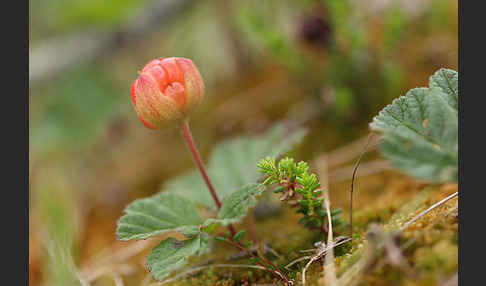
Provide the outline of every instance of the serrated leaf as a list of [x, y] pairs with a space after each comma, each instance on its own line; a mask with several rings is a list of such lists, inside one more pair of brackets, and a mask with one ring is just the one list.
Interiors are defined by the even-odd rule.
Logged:
[[163, 241], [151, 251], [147, 258], [147, 265], [154, 278], [161, 281], [167, 277], [173, 271], [181, 268], [186, 265], [190, 256], [203, 254], [207, 246], [208, 240], [207, 234], [199, 233], [198, 235], [190, 239], [182, 241], [179, 241], [173, 238], [169, 238]]
[[128, 205], [125, 211], [125, 215], [120, 218], [117, 227], [117, 235], [119, 240], [139, 239], [143, 239], [169, 231], [178, 231], [189, 237], [197, 234], [199, 226], [202, 222], [197, 209], [191, 201], [176, 194], [168, 193], [161, 193], [151, 197], [137, 200]]
[[446, 99], [451, 107], [457, 111], [458, 109], [458, 74], [456, 71], [448, 69], [439, 69], [435, 74], [430, 77], [429, 82], [429, 86], [438, 88], [442, 90], [446, 96]]
[[383, 138], [380, 143], [380, 150], [393, 166], [417, 178], [434, 182], [457, 181], [458, 171], [458, 136], [457, 73], [451, 70], [441, 69], [430, 78], [430, 88], [417, 88], [410, 90], [407, 94], [396, 99], [391, 104], [387, 106], [375, 117], [370, 125], [371, 129], [383, 133]]
[[[254, 166], [262, 158], [268, 156], [275, 157], [287, 151], [301, 139], [305, 134], [304, 129], [299, 129], [291, 133], [286, 132], [285, 128], [280, 124], [274, 127], [261, 136], [244, 136], [234, 139], [225, 141], [216, 146], [211, 154], [207, 168], [208, 174], [219, 197], [222, 200], [237, 190], [242, 186], [256, 181], [262, 176]], [[163, 189], [171, 192], [176, 193], [189, 199], [195, 203], [210, 208], [215, 209], [215, 205], [211, 197], [201, 176], [196, 170], [166, 183]]]
[[224, 226], [231, 224], [236, 223], [241, 219], [247, 215], [248, 209], [256, 204], [256, 196], [260, 195], [263, 191], [263, 186], [256, 184], [252, 184], [244, 186], [237, 191], [233, 193], [223, 201], [220, 209], [216, 218], [207, 219], [204, 225], [208, 225], [214, 223], [218, 223]]

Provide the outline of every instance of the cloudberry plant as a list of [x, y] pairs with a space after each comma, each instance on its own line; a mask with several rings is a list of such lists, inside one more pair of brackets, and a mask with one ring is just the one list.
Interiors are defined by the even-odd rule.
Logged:
[[136, 200], [125, 209], [125, 214], [117, 223], [117, 235], [120, 240], [142, 239], [172, 231], [177, 231], [187, 239], [181, 241], [171, 237], [167, 238], [154, 248], [147, 258], [147, 265], [155, 278], [162, 281], [174, 270], [179, 269], [187, 263], [190, 256], [203, 254], [207, 249], [210, 235], [214, 230], [216, 223], [228, 227], [229, 235], [221, 239], [239, 250], [245, 251], [255, 262], [281, 279], [288, 285], [292, 283], [280, 269], [271, 261], [259, 253], [255, 254], [248, 248], [251, 243], [244, 245], [241, 241], [244, 235], [244, 231], [236, 232], [233, 225], [245, 216], [249, 208], [255, 204], [256, 198], [263, 190], [258, 184], [249, 184], [241, 186], [221, 200], [207, 172], [191, 133], [189, 125], [189, 115], [199, 105], [203, 98], [205, 90], [203, 80], [198, 70], [191, 60], [182, 58], [160, 58], [151, 61], [143, 68], [138, 77], [134, 82], [131, 89], [131, 99], [136, 112], [142, 122], [147, 128], [155, 130], [161, 129], [172, 123], [180, 125], [183, 136], [218, 211], [217, 216], [203, 221], [195, 204], [190, 200], [182, 196], [172, 193], [163, 192], [149, 198]]

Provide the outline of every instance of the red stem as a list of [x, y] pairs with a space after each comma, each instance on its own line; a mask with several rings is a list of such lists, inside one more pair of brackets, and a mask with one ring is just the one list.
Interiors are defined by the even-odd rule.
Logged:
[[[205, 168], [193, 139], [190, 129], [189, 124], [187, 118], [183, 123], [181, 128], [184, 137], [187, 143], [188, 147], [191, 152], [195, 162], [206, 184], [217, 207], [219, 210], [221, 207], [221, 203], [207, 174]], [[237, 242], [233, 242], [233, 238], [236, 233], [234, 227], [230, 224], [228, 227], [232, 235], [231, 239], [227, 239], [227, 242], [247, 252], [251, 256], [257, 259], [250, 250], [242, 246]], [[276, 266], [270, 261], [263, 257], [259, 259], [262, 260], [273, 267], [275, 272], [284, 280], [287, 285], [291, 285], [287, 278], [280, 269]], [[257, 261], [258, 264], [265, 267], [266, 266]]]
[[[185, 119], [182, 125], [181, 129], [189, 149], [198, 168], [206, 184], [215, 203], [218, 209], [222, 208], [221, 207], [221, 203], [207, 174], [205, 168], [193, 139], [190, 129], [189, 124], [187, 119]], [[237, 233], [232, 225], [227, 225], [231, 233], [232, 237]]]
[[[226, 239], [226, 242], [236, 247], [237, 248], [246, 252], [252, 257], [256, 259], [256, 263], [264, 267], [269, 270], [271, 270], [271, 272], [276, 274], [276, 276], [284, 280], [287, 286], [292, 284], [290, 282], [284, 273], [276, 266], [270, 261], [263, 256], [262, 254], [258, 253], [260, 255], [256, 256], [255, 256], [251, 250], [245, 247], [238, 242], [228, 239]], [[265, 265], [257, 260], [259, 260], [259, 259], [266, 263], [269, 265]], [[272, 269], [267, 266], [270, 265], [274, 268]]]

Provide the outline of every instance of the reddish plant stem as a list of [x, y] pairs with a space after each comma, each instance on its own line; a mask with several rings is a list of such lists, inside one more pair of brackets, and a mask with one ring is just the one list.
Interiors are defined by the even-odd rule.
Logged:
[[[277, 276], [285, 281], [286, 285], [292, 285], [284, 273], [276, 266], [270, 261], [260, 254], [256, 257], [251, 250], [240, 244], [240, 243], [230, 239], [226, 239], [226, 242], [235, 247], [246, 252], [252, 257], [256, 259], [256, 263], [270, 270]], [[265, 264], [262, 263], [258, 260], [262, 260]], [[272, 266], [272, 270], [268, 265]]]
[[[222, 208], [221, 207], [221, 203], [208, 176], [203, 163], [193, 139], [187, 119], [185, 119], [181, 128], [184, 137], [187, 143], [188, 147], [201, 174], [218, 209]], [[232, 245], [246, 252], [251, 256], [258, 260], [259, 259], [264, 261], [267, 265], [271, 265], [276, 274], [285, 281], [287, 285], [291, 285], [287, 278], [280, 269], [276, 266], [270, 261], [263, 257], [256, 257], [252, 252], [252, 251], [232, 239], [236, 233], [234, 227], [230, 224], [228, 227], [231, 233], [231, 239], [225, 240]], [[257, 261], [258, 264], [268, 269], [268, 267], [261, 263], [262, 262]]]
[[[221, 203], [215, 190], [206, 172], [205, 168], [193, 139], [190, 129], [189, 124], [187, 119], [185, 119], [182, 125], [181, 129], [186, 142], [196, 164], [206, 184], [215, 203], [219, 211], [221, 207]], [[234, 228], [231, 224], [227, 226], [231, 233], [232, 237], [237, 233]]]
[[[222, 208], [221, 207], [221, 203], [208, 176], [192, 136], [187, 118], [183, 123], [181, 129], [184, 137], [187, 143], [188, 147], [201, 174], [218, 209]], [[283, 272], [276, 266], [272, 262], [268, 260], [264, 257], [260, 255], [257, 258], [250, 250], [239, 243], [233, 240], [233, 238], [236, 233], [234, 227], [230, 224], [228, 227], [231, 233], [231, 239], [227, 238], [226, 241], [230, 244], [246, 252], [251, 256], [258, 260], [259, 259], [263, 261], [268, 265], [272, 266], [274, 271], [278, 276], [284, 280], [287, 285], [291, 285], [289, 281]], [[260, 265], [266, 268], [269, 268], [257, 260], [256, 262]]]

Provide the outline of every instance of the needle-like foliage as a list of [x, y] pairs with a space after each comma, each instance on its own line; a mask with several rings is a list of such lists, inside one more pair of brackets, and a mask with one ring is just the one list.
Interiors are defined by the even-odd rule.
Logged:
[[[266, 178], [262, 184], [267, 187], [275, 186], [274, 193], [282, 193], [281, 200], [287, 201], [290, 205], [299, 206], [298, 212], [304, 214], [299, 223], [312, 229], [316, 228], [320, 228], [323, 232], [327, 232], [327, 227], [325, 223], [326, 219], [327, 213], [323, 206], [322, 189], [318, 177], [313, 173], [309, 172], [309, 167], [307, 163], [302, 161], [295, 163], [293, 158], [286, 157], [277, 162], [274, 158], [268, 157], [256, 164], [260, 172], [265, 174]], [[333, 225], [343, 224], [339, 217], [341, 210], [338, 209], [331, 212], [333, 220]]]

